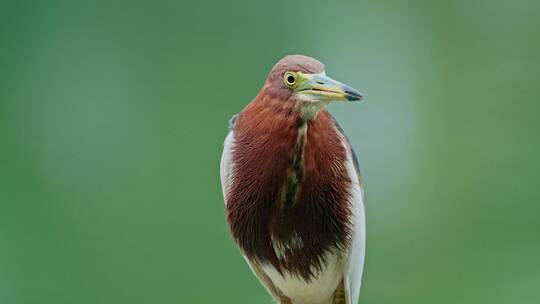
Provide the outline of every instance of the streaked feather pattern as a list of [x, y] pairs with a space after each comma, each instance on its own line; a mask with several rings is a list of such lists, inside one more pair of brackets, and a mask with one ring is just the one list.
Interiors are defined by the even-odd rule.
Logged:
[[[332, 270], [338, 272], [339, 281], [332, 299], [327, 302], [321, 302], [321, 304], [335, 304], [339, 303], [350, 304], [358, 302], [365, 253], [365, 222], [364, 199], [358, 163], [353, 150], [343, 131], [336, 122], [332, 119], [336, 129], [342, 137], [342, 144], [346, 147], [347, 151], [346, 167], [351, 181], [351, 189], [354, 221], [353, 226], [352, 242], [348, 251], [343, 253], [339, 258], [340, 262], [339, 267]], [[292, 304], [316, 304], [313, 302], [294, 302], [273, 283], [272, 276], [276, 276], [279, 272], [265, 270], [264, 266], [252, 261], [244, 255], [253, 272], [258, 278], [272, 296], [282, 303], [287, 303], [288, 300]], [[227, 205], [227, 191], [232, 180], [234, 180], [234, 173], [232, 161], [232, 151], [234, 150], [235, 142], [234, 124], [231, 129], [225, 140], [223, 153], [221, 163], [221, 181], [224, 192], [225, 202]], [[287, 278], [298, 281], [294, 286], [298, 287], [306, 282], [302, 280], [289, 275]], [[324, 286], [319, 286], [315, 280], [313, 290], [325, 290]], [[325, 298], [316, 293], [315, 298]], [[317, 282], [324, 285], [329, 282]]]

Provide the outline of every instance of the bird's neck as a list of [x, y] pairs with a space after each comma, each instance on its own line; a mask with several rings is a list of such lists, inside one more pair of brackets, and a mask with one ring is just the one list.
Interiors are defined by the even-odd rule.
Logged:
[[[305, 165], [305, 150], [308, 140], [308, 135], [316, 117], [315, 108], [309, 109], [298, 103], [290, 101], [283, 101], [270, 98], [260, 98], [251, 103], [241, 114], [245, 126], [252, 126], [244, 134], [241, 120], [236, 137], [251, 138], [252, 142], [264, 142], [251, 149], [260, 149], [254, 155], [259, 157], [266, 164], [259, 167], [268, 178], [272, 178], [276, 181], [281, 181], [281, 185], [272, 183], [279, 190], [273, 193], [277, 196], [274, 201], [276, 210], [286, 210], [293, 207], [297, 202], [299, 193], [306, 174]], [[253, 162], [254, 167], [259, 163]]]
[[283, 187], [283, 192], [280, 207], [283, 210], [293, 207], [297, 201], [301, 183], [304, 181], [305, 172], [304, 163], [304, 152], [307, 139], [308, 125], [308, 121], [301, 119], [296, 128], [297, 129], [296, 140], [293, 151], [291, 153], [291, 162], [290, 166], [287, 170], [287, 174], [286, 181]]

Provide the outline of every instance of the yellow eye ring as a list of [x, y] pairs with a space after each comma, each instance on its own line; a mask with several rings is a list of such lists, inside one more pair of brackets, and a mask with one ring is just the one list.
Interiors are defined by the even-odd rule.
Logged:
[[297, 79], [295, 74], [291, 72], [286, 72], [284, 75], [284, 82], [287, 86], [292, 87], [295, 85]]

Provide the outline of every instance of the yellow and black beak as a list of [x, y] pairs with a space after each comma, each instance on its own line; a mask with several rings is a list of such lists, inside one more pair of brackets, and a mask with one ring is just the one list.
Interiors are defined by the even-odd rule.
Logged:
[[305, 96], [314, 101], [328, 102], [335, 101], [355, 101], [360, 100], [364, 97], [359, 91], [347, 85], [333, 79], [327, 76], [323, 73], [311, 74], [298, 73], [300, 77], [298, 84], [294, 91]]

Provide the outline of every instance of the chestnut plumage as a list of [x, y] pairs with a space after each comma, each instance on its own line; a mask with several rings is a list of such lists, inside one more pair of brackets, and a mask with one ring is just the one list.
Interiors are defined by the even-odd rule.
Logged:
[[357, 161], [351, 146], [336, 121], [324, 108], [328, 103], [335, 100], [357, 100], [362, 97], [359, 92], [326, 76], [323, 64], [310, 57], [296, 55], [285, 57], [274, 66], [259, 94], [232, 121], [225, 145], [221, 166], [221, 176], [228, 222], [232, 236], [255, 274], [278, 303], [302, 304], [357, 303], [364, 257], [365, 228], [363, 198]]

